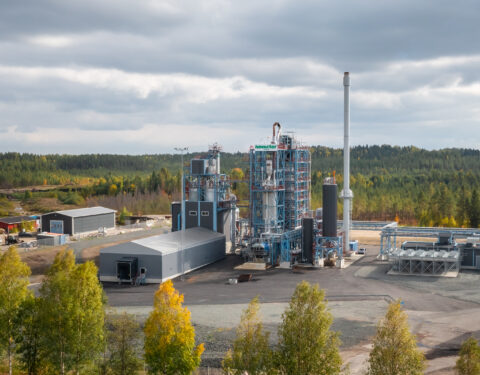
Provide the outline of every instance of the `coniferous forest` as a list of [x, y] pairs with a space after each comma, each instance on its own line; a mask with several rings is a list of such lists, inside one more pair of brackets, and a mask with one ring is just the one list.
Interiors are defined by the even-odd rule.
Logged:
[[[471, 149], [446, 149], [430, 151], [414, 147], [383, 146], [356, 146], [351, 149], [351, 188], [354, 194], [353, 218], [359, 220], [399, 220], [401, 224], [415, 224], [423, 226], [464, 226], [477, 227], [480, 223], [480, 200], [478, 188], [480, 181], [480, 151]], [[180, 155], [165, 154], [147, 155], [42, 155], [11, 153], [2, 153], [0, 157], [0, 187], [3, 192], [0, 196], [0, 215], [6, 215], [10, 213], [12, 199], [20, 200], [32, 211], [44, 211], [49, 209], [48, 202], [80, 206], [92, 203], [107, 204], [119, 209], [123, 206], [139, 213], [168, 213], [170, 200], [178, 198], [180, 183]], [[312, 158], [312, 209], [321, 206], [322, 180], [335, 172], [340, 191], [343, 183], [343, 150], [316, 146], [311, 148]], [[248, 199], [248, 183], [239, 181], [248, 178], [248, 153], [222, 153], [222, 173], [227, 173], [236, 181], [233, 185], [234, 191], [241, 201]], [[24, 192], [8, 192], [4, 189], [34, 187]], [[185, 155], [185, 163], [198, 153]], [[37, 202], [43, 198], [43, 205]]]

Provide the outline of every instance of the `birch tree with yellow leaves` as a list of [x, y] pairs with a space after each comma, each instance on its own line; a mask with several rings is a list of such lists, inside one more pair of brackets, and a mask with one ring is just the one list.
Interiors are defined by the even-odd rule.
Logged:
[[175, 290], [173, 284], [170, 280], [161, 284], [154, 297], [154, 308], [147, 320], [144, 327], [145, 339], [144, 347], [145, 351], [145, 360], [150, 373], [157, 375], [168, 375], [179, 374], [184, 375], [191, 374], [199, 365], [204, 348], [204, 344], [195, 345], [195, 332], [190, 320], [190, 313], [187, 308], [182, 306], [184, 297]]
[[369, 357], [369, 366], [367, 375], [422, 375], [425, 368], [425, 359], [424, 354], [417, 348], [416, 338], [410, 331], [408, 323], [408, 316], [402, 309], [400, 301], [390, 302], [385, 318], [381, 320], [377, 328], [377, 332], [373, 342], [373, 348]]
[[29, 294], [28, 287], [29, 281], [30, 269], [21, 259], [15, 247], [11, 246], [4, 254], [0, 256], [0, 349], [6, 349], [8, 360], [9, 374], [12, 375], [12, 360], [14, 352], [14, 336], [16, 329], [16, 316], [22, 303]]

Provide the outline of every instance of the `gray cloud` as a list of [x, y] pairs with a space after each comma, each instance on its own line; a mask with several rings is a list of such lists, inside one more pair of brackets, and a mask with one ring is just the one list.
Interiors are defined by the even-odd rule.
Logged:
[[480, 10], [480, 2], [465, 1], [461, 4], [444, 1], [428, 2], [403, 1], [333, 2], [274, 0], [268, 2], [188, 1], [31, 1], [5, 1], [0, 4], [0, 129], [9, 141], [2, 143], [2, 150], [37, 152], [171, 152], [175, 145], [182, 144], [201, 149], [215, 139], [231, 151], [241, 150], [269, 135], [270, 124], [277, 120], [311, 144], [341, 145], [343, 116], [342, 76], [344, 69], [352, 72], [352, 139], [355, 144], [412, 144], [429, 148], [452, 147], [478, 147], [480, 83], [478, 68], [480, 54], [475, 39], [480, 30], [476, 17]]

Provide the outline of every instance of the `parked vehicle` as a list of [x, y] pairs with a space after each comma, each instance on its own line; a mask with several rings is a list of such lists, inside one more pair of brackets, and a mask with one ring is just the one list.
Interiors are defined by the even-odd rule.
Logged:
[[358, 249], [357, 254], [366, 255], [367, 253], [367, 249], [365, 248], [359, 248], [359, 251]]
[[19, 243], [19, 241], [18, 237], [12, 235], [8, 235], [6, 243], [7, 243], [7, 245], [15, 244]]

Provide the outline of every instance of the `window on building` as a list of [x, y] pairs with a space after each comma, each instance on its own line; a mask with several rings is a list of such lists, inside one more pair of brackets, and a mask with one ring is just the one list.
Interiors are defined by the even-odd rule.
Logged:
[[209, 216], [209, 211], [201, 211], [201, 216]]
[[197, 216], [197, 211], [192, 211], [194, 210], [190, 211], [189, 212], [189, 216]]

